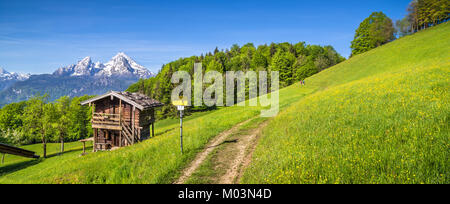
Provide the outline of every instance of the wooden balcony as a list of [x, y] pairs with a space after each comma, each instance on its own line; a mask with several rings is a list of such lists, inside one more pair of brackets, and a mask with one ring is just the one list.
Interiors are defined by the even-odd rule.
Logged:
[[108, 129], [113, 130], [117, 130], [121, 131], [122, 130], [121, 119], [120, 114], [115, 114], [97, 113], [93, 113], [92, 122], [92, 128]]

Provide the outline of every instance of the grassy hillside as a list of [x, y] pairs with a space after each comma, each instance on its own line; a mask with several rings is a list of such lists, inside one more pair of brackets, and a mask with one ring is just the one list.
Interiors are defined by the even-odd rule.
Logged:
[[[13, 155], [5, 155], [5, 163], [0, 165], [0, 178], [8, 174], [15, 172], [22, 172], [17, 175], [27, 174], [31, 171], [38, 171], [36, 173], [47, 171], [48, 169], [55, 168], [62, 164], [69, 159], [78, 158], [82, 152], [83, 146], [81, 142], [71, 142], [65, 144], [65, 150], [63, 154], [60, 154], [60, 143], [47, 143], [47, 158], [31, 159], [17, 156]], [[37, 155], [42, 155], [42, 144], [35, 144], [31, 145], [27, 145], [20, 147], [22, 148], [36, 152]], [[86, 145], [86, 151], [88, 152], [92, 151], [92, 143], [87, 142]], [[36, 165], [38, 168], [27, 169]]]
[[[109, 152], [98, 152], [94, 154], [89, 154], [83, 157], [74, 156], [65, 158], [55, 162], [53, 158], [47, 159], [18, 171], [8, 172], [0, 176], [0, 183], [171, 183], [179, 176], [179, 171], [193, 159], [197, 152], [201, 151], [207, 142], [212, 138], [221, 132], [230, 128], [234, 125], [256, 116], [260, 113], [260, 107], [239, 107], [235, 107], [225, 108], [206, 114], [193, 115], [194, 118], [188, 118], [183, 125], [184, 155], [181, 154], [179, 148], [179, 124], [172, 121], [163, 121], [164, 125], [156, 124], [156, 137], [132, 146]], [[281, 107], [287, 107], [286, 103], [290, 103], [305, 95], [305, 93], [295, 91], [295, 89], [289, 89], [290, 93], [286, 92], [281, 96]]]
[[449, 138], [450, 94], [450, 26], [448, 23], [398, 40], [385, 46], [355, 57], [328, 70], [312, 77], [308, 81], [310, 86], [319, 87], [323, 90], [302, 99], [281, 113], [268, 125], [254, 155], [253, 162], [246, 172], [243, 179], [243, 183], [449, 183]]
[[[26, 162], [32, 160], [32, 159], [22, 157], [13, 155], [5, 154], [4, 160], [4, 165], [15, 164], [15, 163]], [[47, 143], [47, 155], [48, 157], [52, 157], [60, 154], [60, 143]], [[83, 145], [81, 142], [68, 142], [64, 145], [65, 150], [64, 153], [76, 151], [82, 151]], [[38, 155], [43, 155], [43, 149], [42, 144], [34, 144], [30, 145], [26, 145], [19, 147], [21, 148], [29, 150], [34, 152]], [[86, 148], [88, 148], [93, 145], [90, 143], [86, 143]], [[0, 175], [1, 173], [1, 168], [0, 170]]]
[[[306, 86], [294, 85], [280, 90], [280, 113], [267, 127], [255, 153], [252, 164], [244, 176], [244, 183], [317, 183], [336, 182], [340, 183], [375, 182], [409, 182], [448, 183], [448, 179], [444, 178], [448, 169], [448, 108], [450, 28], [448, 23], [399, 40], [364, 54], [355, 57], [306, 80]], [[179, 131], [177, 122], [168, 121], [156, 126], [156, 137], [136, 145], [109, 152], [101, 152], [81, 157], [75, 154], [49, 158], [23, 168], [4, 172], [0, 177], [0, 183], [172, 183], [180, 174], [180, 170], [186, 166], [205, 145], [208, 141], [219, 133], [245, 120], [258, 116], [261, 107], [230, 107], [195, 116], [185, 122], [184, 135], [185, 154], [181, 155], [179, 149]], [[412, 174], [421, 179], [412, 180]], [[2, 170], [9, 166], [0, 166]]]

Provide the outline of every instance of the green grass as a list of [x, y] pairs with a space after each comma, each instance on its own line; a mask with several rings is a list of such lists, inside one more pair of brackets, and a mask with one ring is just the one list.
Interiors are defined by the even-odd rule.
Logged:
[[450, 25], [449, 23], [398, 40], [392, 43], [356, 57], [312, 77], [307, 81], [309, 85], [319, 87], [320, 91], [300, 100], [277, 116], [266, 128], [254, 154], [253, 162], [244, 174], [242, 183], [449, 183], [450, 146], [448, 121], [450, 114], [449, 104], [450, 74]]
[[[244, 183], [442, 183], [448, 183], [448, 124], [449, 111], [448, 106], [450, 35], [450, 25], [447, 23], [398, 40], [374, 50], [355, 57], [320, 73], [306, 80], [307, 85], [302, 87], [297, 84], [280, 90], [280, 114], [272, 120], [265, 130], [253, 158], [253, 162], [246, 172], [243, 179]], [[92, 153], [80, 158], [78, 152], [70, 152], [61, 156], [38, 160], [23, 167], [10, 170], [13, 164], [1, 166], [0, 171], [5, 172], [0, 177], [0, 183], [171, 183], [179, 176], [182, 170], [208, 142], [211, 138], [235, 125], [258, 115], [261, 107], [230, 107], [189, 117], [184, 122], [184, 139], [185, 154], [180, 154], [178, 119], [168, 119], [156, 125], [156, 137], [135, 145], [110, 152]]]
[[[47, 143], [47, 158], [32, 159], [11, 155], [5, 154], [4, 164], [0, 166], [0, 178], [6, 175], [14, 172], [19, 171], [28, 167], [40, 164], [42, 162], [44, 162], [46, 166], [51, 163], [55, 163], [56, 165], [60, 162], [65, 160], [69, 158], [74, 158], [79, 156], [82, 152], [83, 146], [81, 142], [69, 142], [65, 144], [65, 151], [60, 155], [60, 143]], [[38, 155], [42, 155], [43, 151], [42, 144], [35, 144], [22, 146], [20, 148], [26, 149], [34, 152]], [[88, 152], [92, 151], [92, 143], [87, 141], [86, 146], [86, 151]], [[24, 171], [25, 174], [28, 171]]]
[[[3, 166], [26, 161], [34, 160], [35, 159], [26, 158], [18, 156], [6, 154], [5, 155], [4, 165], [0, 165], [0, 167]], [[48, 157], [52, 157], [58, 155], [59, 155], [61, 146], [60, 143], [48, 143], [47, 146], [47, 155]], [[79, 151], [82, 150], [83, 146], [84, 145], [80, 142], [68, 142], [64, 144], [65, 151], [64, 153], [75, 151]], [[35, 154], [42, 156], [43, 154], [43, 148], [42, 144], [31, 144], [33, 145], [28, 145], [20, 146], [20, 149], [21, 148], [35, 152]], [[86, 143], [86, 147], [88, 147], [92, 146], [92, 143], [87, 142], [89, 143]]]
[[233, 158], [238, 152], [232, 151], [235, 150], [231, 147], [236, 143], [233, 141], [239, 140], [240, 137], [246, 134], [249, 134], [249, 131], [259, 127], [262, 123], [269, 119], [268, 118], [256, 117], [248, 122], [239, 127], [237, 131], [226, 138], [224, 142], [218, 146], [209, 154], [205, 160], [199, 167], [188, 179], [185, 183], [188, 184], [211, 184], [220, 182], [218, 179], [224, 175], [230, 167], [230, 159], [228, 158]]

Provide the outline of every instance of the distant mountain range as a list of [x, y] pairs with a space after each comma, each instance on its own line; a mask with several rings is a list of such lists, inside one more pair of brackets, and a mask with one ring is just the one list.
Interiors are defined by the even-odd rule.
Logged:
[[99, 62], [93, 63], [90, 57], [86, 57], [77, 63], [57, 69], [53, 74], [44, 74], [36, 75], [12, 73], [0, 68], [0, 106], [10, 103], [26, 100], [37, 94], [49, 94], [51, 101], [65, 95], [69, 96], [96, 95], [112, 90], [121, 91], [127, 89], [129, 85], [133, 84], [141, 78], [148, 78], [156, 75], [143, 66], [136, 63], [132, 58], [121, 52], [116, 55], [108, 62], [104, 64]]
[[90, 57], [86, 57], [77, 63], [72, 65], [60, 68], [53, 73], [53, 75], [60, 76], [82, 76], [105, 77], [132, 78], [148, 78], [154, 76], [155, 74], [151, 72], [144, 67], [138, 64], [132, 59], [124, 53], [121, 52], [114, 56], [111, 60], [105, 64], [99, 62], [93, 63]]
[[2, 68], [0, 68], [0, 91], [4, 90], [14, 83], [18, 81], [23, 81], [29, 78], [31, 76], [28, 74], [22, 74], [11, 72], [11, 73], [7, 71]]

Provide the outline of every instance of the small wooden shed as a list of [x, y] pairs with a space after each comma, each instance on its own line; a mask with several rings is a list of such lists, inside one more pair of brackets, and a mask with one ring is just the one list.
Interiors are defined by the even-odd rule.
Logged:
[[[165, 105], [158, 101], [150, 98], [145, 95], [137, 93], [120, 92], [111, 91], [107, 93], [82, 102], [81, 105], [90, 105], [93, 109], [92, 121], [92, 126], [94, 134], [93, 147], [93, 151], [104, 150], [109, 150], [115, 147], [119, 147], [131, 145], [139, 141], [147, 139], [151, 136], [154, 137], [155, 108]], [[150, 132], [150, 125], [152, 129]]]
[[39, 158], [39, 155], [36, 155], [35, 152], [24, 149], [9, 145], [1, 143], [0, 144], [0, 153], [2, 153], [2, 164], [4, 159], [4, 154], [8, 154], [25, 157], [32, 158]]

